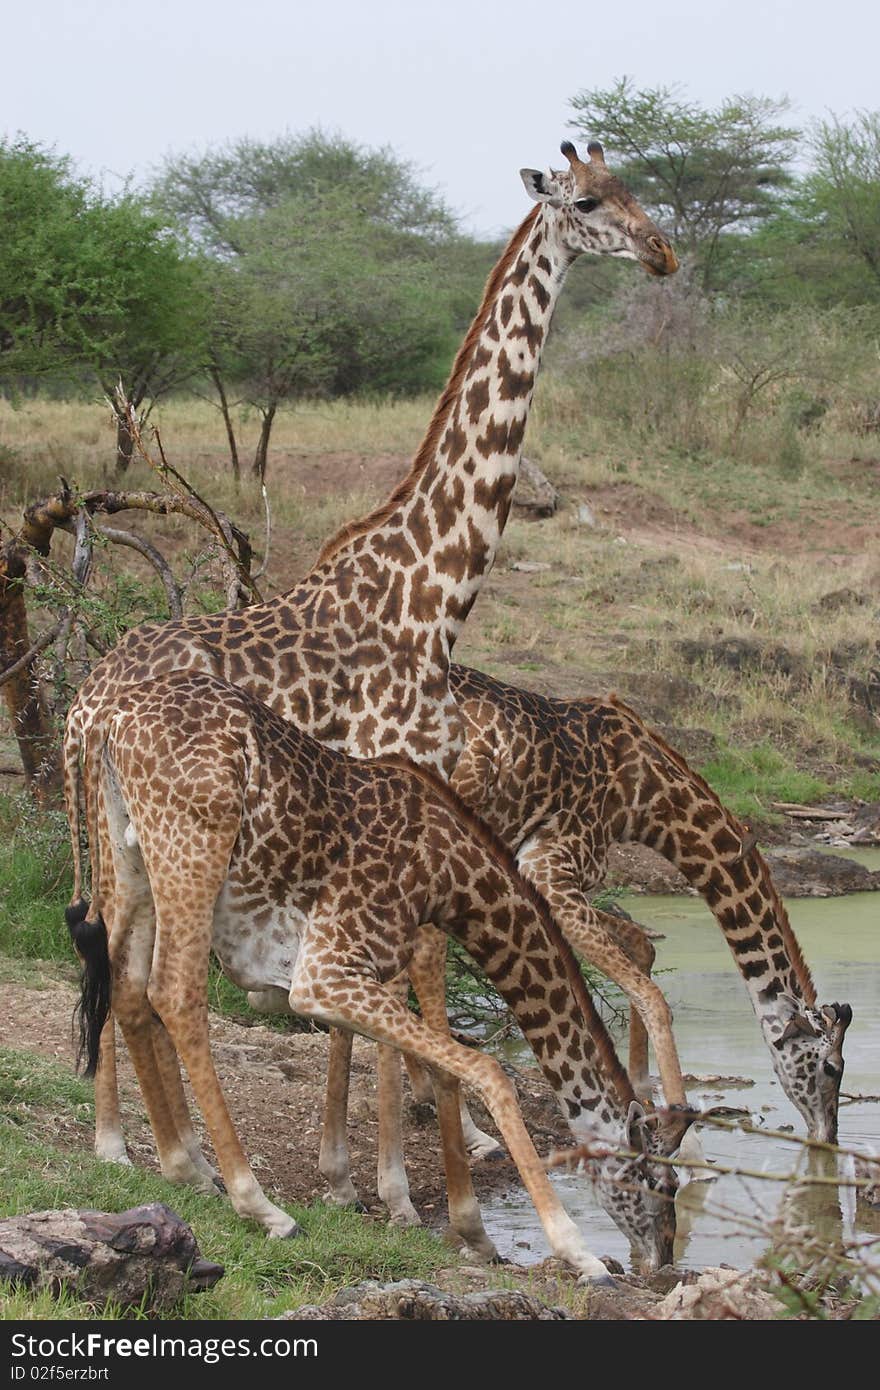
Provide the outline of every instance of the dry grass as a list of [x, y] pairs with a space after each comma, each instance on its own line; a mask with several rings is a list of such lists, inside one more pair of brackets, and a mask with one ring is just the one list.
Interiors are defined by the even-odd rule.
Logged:
[[[676, 727], [698, 726], [715, 735], [722, 748], [774, 748], [788, 771], [879, 796], [880, 732], [868, 714], [855, 708], [827, 660], [835, 652], [851, 678], [865, 679], [873, 663], [880, 598], [880, 472], [864, 439], [858, 453], [838, 452], [848, 441], [834, 420], [809, 439], [809, 463], [798, 480], [785, 480], [754, 459], [675, 457], [661, 450], [633, 449], [591, 410], [589, 393], [550, 370], [541, 379], [525, 448], [561, 487], [566, 504], [557, 516], [535, 525], [512, 518], [493, 573], [458, 646], [459, 658], [515, 681], [567, 695], [597, 693], [618, 686], [639, 704], [639, 691], [677, 680], [675, 699], [644, 698], [646, 714]], [[435, 405], [426, 399], [401, 403], [316, 403], [283, 410], [278, 417], [268, 475], [274, 527], [267, 589], [285, 589], [307, 570], [325, 536], [381, 499], [404, 472]], [[23, 503], [54, 487], [60, 472], [86, 486], [108, 483], [114, 443], [108, 411], [99, 404], [35, 401], [14, 409], [0, 401], [0, 515], [14, 525]], [[236, 492], [229, 471], [221, 419], [205, 401], [171, 401], [156, 413], [168, 454], [204, 494], [247, 526], [259, 548], [263, 532], [263, 504], [249, 476]], [[791, 680], [772, 668], [733, 670], [709, 659], [696, 663], [680, 650], [683, 639], [710, 645], [723, 637], [786, 650], [800, 674]], [[162, 522], [160, 535], [175, 555], [194, 543], [185, 522]], [[243, 459], [256, 442], [257, 420], [241, 418]], [[145, 464], [137, 464], [126, 481], [132, 486], [157, 485]], [[548, 570], [524, 575], [509, 568], [518, 559], [544, 563]], [[127, 551], [116, 563], [137, 574], [137, 560]], [[578, 521], [582, 503], [590, 505], [596, 526]], [[835, 608], [821, 602], [834, 591], [848, 591]]]

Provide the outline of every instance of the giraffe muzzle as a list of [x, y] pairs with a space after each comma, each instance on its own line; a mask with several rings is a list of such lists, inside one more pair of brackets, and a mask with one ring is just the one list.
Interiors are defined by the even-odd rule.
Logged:
[[643, 251], [640, 257], [641, 263], [650, 274], [659, 277], [664, 277], [675, 273], [679, 267], [679, 262], [671, 245], [663, 236], [652, 234], [646, 238]]

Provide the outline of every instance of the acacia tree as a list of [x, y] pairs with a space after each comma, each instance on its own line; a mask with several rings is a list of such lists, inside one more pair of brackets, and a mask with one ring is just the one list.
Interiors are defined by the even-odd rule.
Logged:
[[436, 196], [419, 185], [410, 167], [386, 150], [368, 151], [340, 137], [313, 132], [303, 137], [286, 137], [267, 145], [244, 140], [197, 158], [187, 156], [170, 162], [155, 189], [156, 204], [206, 260], [213, 302], [207, 366], [224, 417], [234, 472], [238, 470], [238, 449], [230, 404], [234, 393], [252, 405], [261, 415], [261, 431], [252, 470], [264, 477], [273, 422], [280, 403], [288, 398], [362, 391], [411, 391], [439, 384], [453, 347], [463, 300], [469, 307], [482, 276], [468, 255], [453, 269], [455, 247], [470, 247], [456, 232], [454, 218]]
[[0, 140], [0, 222], [3, 228], [3, 251], [0, 257], [0, 374], [7, 379], [42, 375], [58, 368], [65, 361], [68, 329], [79, 305], [70, 288], [76, 281], [80, 255], [79, 222], [87, 203], [87, 185], [73, 176], [69, 160], [21, 137], [14, 140]]
[[[195, 258], [185, 256], [160, 219], [137, 199], [128, 195], [114, 202], [95, 198], [81, 219], [82, 246], [79, 276], [91, 290], [88, 303], [77, 316], [71, 338], [72, 352], [90, 368], [110, 402], [116, 401], [116, 384], [121, 381], [128, 402], [146, 417], [157, 400], [190, 378], [203, 361], [208, 302], [202, 269]], [[115, 408], [117, 429], [116, 467], [122, 473], [128, 468], [134, 448], [126, 414]]]
[[[0, 263], [0, 371], [9, 381], [61, 373], [81, 384], [91, 378], [112, 401], [120, 379], [128, 397], [139, 410], [185, 380], [202, 361], [206, 298], [199, 264], [185, 254], [158, 217], [133, 195], [110, 199], [73, 174], [69, 161], [23, 139], [0, 144], [0, 209], [6, 241]], [[132, 443], [124, 415], [117, 415], [117, 467], [123, 472], [131, 459]]]
[[576, 114], [570, 125], [587, 138], [601, 138], [617, 171], [643, 205], [669, 230], [678, 248], [697, 259], [703, 289], [714, 289], [722, 240], [727, 233], [754, 229], [776, 209], [781, 191], [788, 187], [799, 130], [780, 123], [789, 108], [788, 101], [752, 96], [733, 96], [712, 109], [684, 97], [676, 87], [639, 88], [625, 76], [608, 88], [583, 90], [569, 102]]

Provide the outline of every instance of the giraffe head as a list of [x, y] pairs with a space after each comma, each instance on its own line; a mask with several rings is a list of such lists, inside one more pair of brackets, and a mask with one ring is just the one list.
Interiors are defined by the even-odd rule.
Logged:
[[640, 1102], [632, 1100], [621, 1130], [614, 1138], [615, 1147], [633, 1152], [634, 1158], [622, 1158], [616, 1155], [596, 1160], [592, 1175], [599, 1201], [630, 1242], [633, 1267], [639, 1272], [648, 1273], [673, 1262], [673, 1247], [676, 1231], [675, 1199], [678, 1183], [674, 1166], [654, 1160], [670, 1158], [678, 1148], [692, 1117], [686, 1114], [679, 1118], [672, 1110], [666, 1113], [671, 1119], [666, 1124], [660, 1114], [647, 1112]]
[[847, 1003], [808, 1007], [784, 993], [777, 997], [775, 1010], [762, 1018], [762, 1026], [780, 1083], [790, 1099], [805, 1119], [810, 1137], [833, 1144], [837, 1139], [839, 1093], [844, 1069], [843, 1037], [852, 1019], [852, 1009]]
[[561, 242], [571, 256], [590, 253], [637, 260], [653, 275], [662, 277], [678, 270], [678, 261], [668, 240], [644, 211], [623, 183], [607, 169], [601, 144], [592, 141], [588, 147], [588, 162], [582, 162], [571, 142], [565, 141], [560, 148], [571, 166], [566, 171], [545, 173], [530, 169], [520, 170], [527, 192], [537, 201], [554, 210]]

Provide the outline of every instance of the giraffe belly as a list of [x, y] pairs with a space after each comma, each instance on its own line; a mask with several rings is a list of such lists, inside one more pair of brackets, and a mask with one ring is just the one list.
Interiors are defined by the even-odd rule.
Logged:
[[298, 909], [290, 905], [260, 904], [257, 908], [236, 901], [233, 894], [224, 888], [215, 907], [212, 940], [212, 949], [220, 961], [225, 974], [239, 987], [247, 991], [260, 991], [273, 988], [289, 993], [295, 964], [306, 919]]

